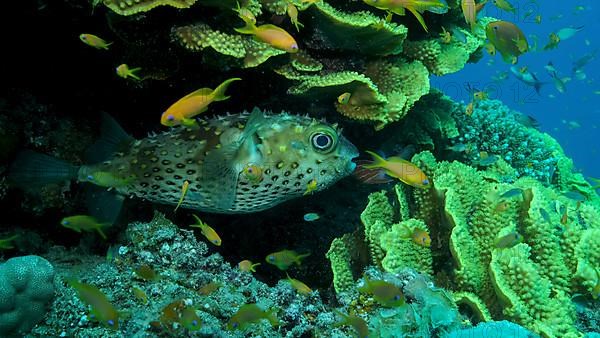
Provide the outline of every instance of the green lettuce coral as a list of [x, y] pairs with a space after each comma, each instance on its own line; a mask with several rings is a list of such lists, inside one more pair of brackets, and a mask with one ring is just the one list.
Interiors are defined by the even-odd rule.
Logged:
[[[577, 337], [581, 334], [575, 329], [575, 309], [570, 299], [576, 293], [590, 294], [599, 281], [600, 261], [600, 221], [600, 204], [593, 199], [580, 203], [564, 195], [554, 186], [547, 187], [542, 183], [530, 177], [519, 178], [513, 183], [504, 183], [489, 179], [492, 168], [482, 171], [459, 162], [437, 161], [431, 153], [423, 152], [412, 157], [412, 161], [422, 169], [433, 183], [430, 190], [396, 186], [394, 208], [385, 191], [372, 194], [362, 216], [365, 232], [365, 242], [370, 246], [373, 263], [386, 271], [396, 274], [409, 267], [430, 275], [435, 275], [452, 291], [453, 298], [457, 303], [468, 308], [473, 318], [480, 321], [508, 319], [546, 337]], [[418, 247], [404, 240], [403, 228], [408, 223], [408, 228], [417, 227], [428, 229], [432, 240], [431, 248]], [[449, 254], [452, 258], [451, 264], [446, 260]]]

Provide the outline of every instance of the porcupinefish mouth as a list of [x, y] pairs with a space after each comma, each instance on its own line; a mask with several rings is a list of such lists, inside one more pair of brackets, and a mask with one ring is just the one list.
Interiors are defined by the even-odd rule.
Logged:
[[347, 166], [346, 168], [347, 174], [351, 174], [355, 169], [357, 164], [352, 161], [360, 155], [358, 150], [351, 142], [344, 138], [341, 139], [342, 145], [341, 144], [343, 150], [344, 148], [344, 153], [341, 155], [347, 158], [348, 158]]

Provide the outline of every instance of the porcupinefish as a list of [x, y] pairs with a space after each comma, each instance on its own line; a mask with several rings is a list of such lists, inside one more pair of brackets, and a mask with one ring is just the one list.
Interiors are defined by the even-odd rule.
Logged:
[[[319, 182], [316, 191], [323, 190], [342, 178], [351, 174], [356, 165], [351, 160], [359, 155], [354, 145], [341, 135], [341, 131], [335, 126], [307, 117], [284, 114], [268, 115], [255, 108], [251, 114], [246, 113], [198, 120], [197, 126], [178, 126], [164, 132], [137, 140], [128, 135], [107, 115], [103, 121], [103, 138], [96, 144], [104, 148], [90, 149], [91, 153], [107, 153], [96, 158], [97, 163], [78, 167], [46, 155], [29, 152], [21, 154], [13, 164], [10, 177], [13, 181], [28, 184], [57, 182], [69, 179], [95, 184], [95, 177], [100, 173], [111, 176], [110, 180], [103, 179], [101, 187], [111, 189], [120, 195], [140, 198], [156, 203], [176, 205], [180, 199], [183, 182], [188, 181], [189, 185], [186, 197], [180, 207], [208, 212], [229, 214], [238, 213], [248, 213], [265, 210], [292, 198], [303, 196], [307, 186], [313, 180]], [[115, 182], [114, 186], [108, 188], [105, 182]]]

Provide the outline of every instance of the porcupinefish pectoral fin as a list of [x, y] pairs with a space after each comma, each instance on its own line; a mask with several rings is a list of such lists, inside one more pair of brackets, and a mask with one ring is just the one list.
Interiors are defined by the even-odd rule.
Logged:
[[259, 109], [255, 109], [249, 117], [243, 131], [237, 134], [230, 136], [235, 139], [222, 140], [222, 147], [218, 149], [214, 149], [210, 151], [205, 160], [202, 168], [203, 172], [203, 178], [212, 185], [211, 196], [218, 208], [225, 210], [230, 210], [235, 201], [237, 184], [242, 164], [237, 162], [237, 157], [238, 153], [242, 147], [246, 149], [256, 145], [247, 144], [247, 142], [255, 142], [253, 136], [261, 125], [264, 125], [265, 118], [263, 113]]

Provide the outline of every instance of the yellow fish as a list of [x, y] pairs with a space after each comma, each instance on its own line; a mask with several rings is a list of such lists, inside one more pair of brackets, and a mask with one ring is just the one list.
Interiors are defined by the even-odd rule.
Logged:
[[307, 295], [313, 292], [312, 291], [305, 283], [304, 283], [296, 279], [292, 278], [286, 273], [288, 280], [293, 288], [299, 293], [303, 295]]
[[81, 176], [85, 176], [79, 178], [79, 182], [89, 182], [99, 186], [111, 189], [112, 188], [116, 188], [125, 187], [131, 184], [135, 180], [135, 176], [133, 175], [125, 178], [117, 176], [116, 174], [106, 171], [95, 171], [91, 172], [82, 172]]
[[297, 8], [292, 2], [288, 2], [287, 9], [287, 14], [289, 17], [291, 22], [295, 27], [298, 32], [299, 32], [299, 27], [303, 27], [303, 23], [302, 25], [298, 20], [298, 10]]
[[126, 64], [121, 64], [116, 68], [116, 72], [118, 76], [123, 78], [126, 79], [130, 77], [136, 80], [141, 81], [141, 78], [136, 74], [134, 74], [142, 69], [140, 68], [131, 68]]
[[263, 171], [261, 167], [256, 164], [252, 163], [248, 164], [243, 168], [242, 173], [251, 183], [255, 184], [260, 183], [263, 179]]
[[473, 31], [476, 25], [477, 17], [477, 11], [476, 4], [474, 0], [461, 0], [461, 6], [466, 23], [470, 25], [471, 29], [471, 31]]
[[13, 249], [14, 247], [14, 246], [11, 242], [18, 237], [20, 236], [18, 235], [14, 235], [12, 236], [4, 239], [0, 239], [0, 250]]
[[103, 49], [108, 50], [109, 48], [108, 47], [113, 43], [107, 43], [106, 41], [99, 37], [95, 35], [91, 34], [87, 34], [83, 33], [85, 34], [80, 34], [79, 39], [84, 43], [88, 45], [97, 49]]
[[107, 239], [107, 237], [102, 230], [102, 227], [106, 227], [112, 225], [109, 223], [100, 223], [98, 220], [91, 216], [85, 215], [76, 215], [63, 218], [60, 223], [64, 227], [68, 228], [80, 233], [82, 231], [90, 232], [91, 231], [96, 231], [100, 234], [103, 239]]
[[214, 229], [199, 219], [196, 215], [192, 214], [192, 215], [196, 220], [199, 223], [197, 224], [190, 225], [190, 227], [196, 227], [201, 229], [201, 233], [213, 244], [217, 246], [220, 246], [222, 242], [221, 239]]
[[383, 280], [371, 280], [365, 276], [364, 279], [364, 285], [357, 290], [362, 293], [366, 293], [371, 294], [376, 301], [382, 305], [386, 307], [395, 307], [403, 305], [405, 301], [404, 295], [400, 289], [395, 285], [390, 283]]
[[299, 254], [292, 250], [284, 250], [269, 254], [265, 259], [267, 263], [272, 264], [276, 266], [281, 270], [287, 270], [291, 265], [295, 263], [295, 264], [300, 265], [302, 259], [310, 255], [310, 253], [303, 254]]
[[516, 11], [515, 7], [506, 0], [492, 0], [495, 6], [505, 11], [512, 12], [510, 13], [515, 13]]
[[245, 329], [249, 324], [258, 322], [262, 319], [266, 319], [270, 322], [272, 326], [278, 326], [279, 322], [275, 315], [274, 315], [273, 311], [266, 311], [262, 309], [256, 304], [243, 304], [238, 310], [230, 319], [227, 324], [227, 329], [230, 330]]
[[317, 180], [315, 179], [313, 179], [307, 183], [307, 187], [303, 195], [307, 195], [311, 194], [315, 191], [317, 190]]
[[239, 28], [234, 28], [238, 33], [254, 35], [255, 39], [268, 44], [275, 48], [291, 53], [296, 53], [299, 49], [298, 45], [294, 38], [285, 30], [277, 26], [270, 24], [261, 25], [257, 27], [253, 21], [241, 15], [239, 16], [246, 24], [246, 26]]
[[182, 185], [182, 191], [181, 196], [174, 210], [175, 213], [177, 210], [183, 202], [184, 199], [189, 189], [189, 184], [191, 183], [187, 180], [185, 180]]
[[228, 99], [230, 97], [225, 95], [225, 91], [230, 84], [235, 81], [242, 80], [239, 78], [230, 78], [219, 85], [216, 89], [206, 88], [199, 89], [185, 96], [170, 106], [161, 116], [161, 125], [172, 127], [182, 124], [190, 126], [195, 124], [193, 117], [206, 111], [211, 103]]
[[421, 14], [425, 11], [429, 11], [438, 14], [442, 14], [448, 12], [448, 7], [446, 3], [441, 0], [362, 0], [368, 5], [400, 15], [405, 15], [405, 10], [409, 10], [414, 15], [426, 32], [429, 31]]
[[559, 36], [555, 33], [554, 32], [549, 35], [549, 42], [543, 48], [543, 50], [551, 50], [557, 48], [561, 40]]
[[238, 263], [238, 267], [241, 271], [248, 272], [256, 272], [255, 267], [261, 265], [261, 263], [252, 263], [252, 261], [248, 260], [244, 260]]
[[372, 164], [365, 164], [364, 167], [368, 169], [377, 169], [379, 168], [384, 169], [387, 175], [398, 179], [404, 183], [419, 188], [429, 188], [430, 182], [426, 175], [414, 164], [399, 157], [391, 157], [386, 160], [375, 153], [370, 151], [365, 151], [373, 157], [374, 161]]
[[88, 284], [82, 283], [74, 279], [69, 279], [68, 284], [76, 290], [79, 298], [85, 303], [90, 306], [92, 315], [105, 326], [114, 330], [117, 330], [119, 326], [118, 318], [120, 314], [110, 302], [104, 293], [103, 293], [95, 286]]
[[353, 315], [347, 315], [337, 310], [334, 310], [338, 315], [342, 317], [342, 320], [335, 323], [334, 325], [335, 327], [348, 325], [353, 327], [357, 334], [359, 338], [366, 338], [370, 337], [370, 333], [367, 324], [365, 320], [357, 316]]
[[596, 300], [600, 298], [600, 273], [597, 267], [595, 270], [597, 278], [596, 284], [592, 290], [591, 293], [593, 299]]
[[511, 22], [503, 21], [495, 21], [489, 23], [486, 27], [486, 35], [492, 45], [493, 44], [496, 50], [500, 52], [505, 62], [509, 62], [515, 64], [518, 60], [518, 56], [519, 56], [528, 50], [528, 44], [526, 38], [521, 29]]

